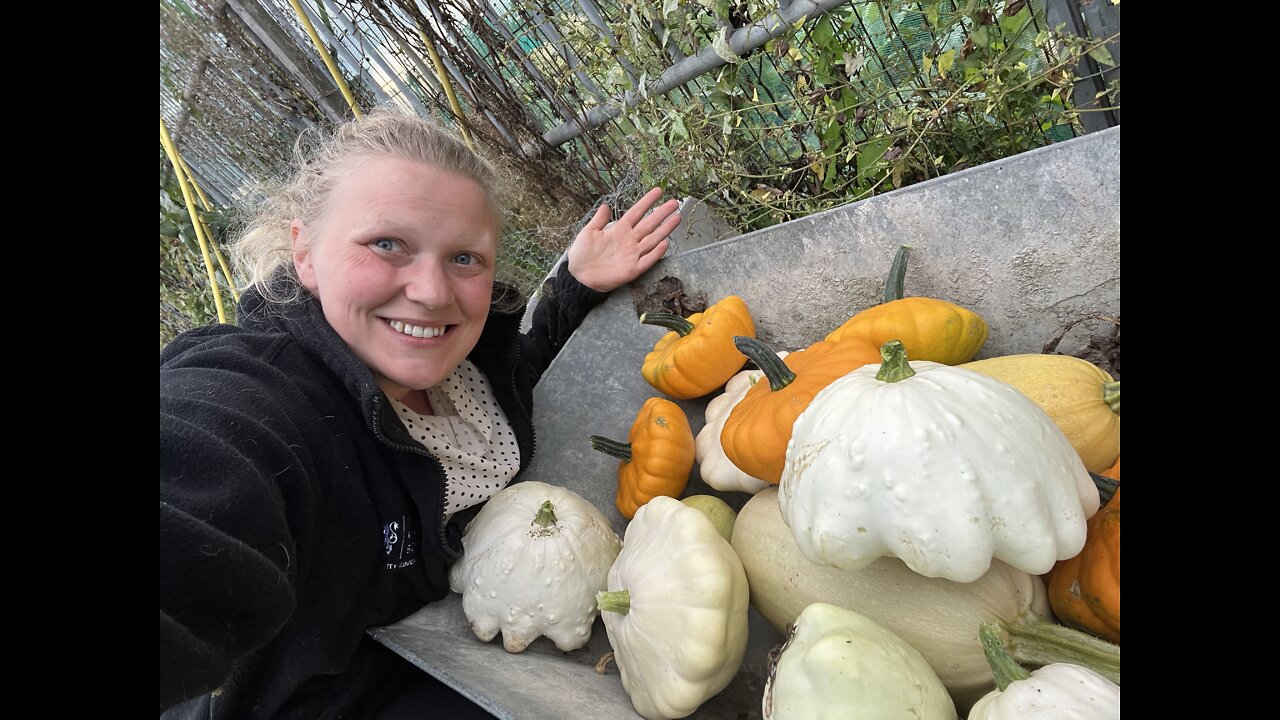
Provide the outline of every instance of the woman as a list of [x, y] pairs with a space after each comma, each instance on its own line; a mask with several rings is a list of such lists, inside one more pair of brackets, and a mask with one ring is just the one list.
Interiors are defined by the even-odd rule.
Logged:
[[514, 292], [493, 282], [500, 226], [493, 168], [454, 138], [422, 119], [382, 111], [345, 125], [300, 161], [292, 179], [265, 204], [234, 249], [238, 264], [250, 273], [252, 286], [242, 299], [238, 326], [210, 326], [176, 338], [160, 354], [160, 704], [167, 717], [377, 717], [423, 702], [446, 717], [463, 717], [475, 707], [365, 636], [365, 629], [394, 622], [448, 593], [447, 567], [461, 554], [460, 529], [481, 503], [511, 481], [533, 455], [532, 386], [591, 307], [658, 261], [680, 219], [674, 199], [645, 214], [662, 196], [655, 187], [613, 224], [604, 205], [576, 238], [556, 276], [545, 285], [530, 332], [521, 336]]

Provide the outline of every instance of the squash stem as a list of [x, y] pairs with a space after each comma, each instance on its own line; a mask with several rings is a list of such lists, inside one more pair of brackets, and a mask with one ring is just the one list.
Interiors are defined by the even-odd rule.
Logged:
[[898, 250], [892, 262], [886, 282], [883, 298], [883, 303], [887, 303], [904, 298], [904, 291], [905, 277], [911, 246], [901, 245]]
[[898, 382], [914, 376], [915, 372], [908, 363], [904, 345], [898, 340], [890, 340], [882, 345], [880, 352], [883, 361], [875, 379], [885, 382]]
[[644, 313], [640, 317], [640, 322], [643, 324], [655, 325], [665, 327], [676, 332], [681, 336], [686, 336], [695, 328], [694, 324], [681, 316], [669, 313], [657, 312]]
[[542, 503], [532, 523], [544, 528], [550, 527], [557, 522], [553, 504], [548, 500]]
[[1092, 472], [1088, 472], [1099, 493], [1100, 504], [1105, 506], [1110, 500], [1119, 486], [1119, 482], [1108, 477]]
[[1120, 414], [1120, 380], [1103, 383], [1103, 399], [1113, 412]]
[[1008, 650], [1010, 657], [1022, 664], [1038, 666], [1061, 662], [1076, 664], [1091, 668], [1118, 685], [1120, 681], [1120, 646], [1070, 628], [1041, 620], [1032, 620], [1028, 622], [1012, 624], [1005, 627], [1010, 636]]
[[769, 380], [771, 390], [776, 392], [782, 390], [794, 381], [797, 376], [777, 355], [769, 346], [755, 338], [744, 336], [735, 336], [732, 340], [739, 351], [757, 365]]
[[1013, 682], [1029, 679], [1031, 675], [1028, 671], [1011, 658], [1004, 644], [998, 629], [993, 623], [981, 623], [979, 634], [988, 663], [992, 671], [998, 689], [1003, 692]]
[[600, 436], [592, 435], [590, 439], [593, 449], [604, 453], [624, 461], [629, 461], [632, 459], [631, 444], [627, 442], [623, 442]]
[[597, 604], [598, 609], [603, 612], [613, 612], [622, 615], [628, 615], [630, 607], [630, 598], [628, 589], [613, 591], [601, 591], [596, 594]]

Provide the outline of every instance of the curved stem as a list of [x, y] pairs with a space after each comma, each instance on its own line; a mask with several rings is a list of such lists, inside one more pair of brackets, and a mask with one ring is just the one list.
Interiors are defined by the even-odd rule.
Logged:
[[875, 379], [885, 382], [898, 382], [911, 377], [916, 373], [908, 363], [904, 345], [898, 340], [890, 340], [882, 345], [880, 352], [883, 361]]
[[557, 520], [554, 510], [554, 506], [549, 499], [542, 503], [532, 523], [544, 528], [550, 527], [555, 524]]
[[591, 435], [590, 439], [593, 449], [604, 453], [625, 461], [630, 461], [632, 456], [630, 443], [615, 440], [601, 436]]
[[1011, 658], [1004, 644], [998, 629], [994, 624], [983, 622], [980, 626], [979, 635], [988, 663], [992, 671], [998, 690], [1003, 691], [1011, 684], [1016, 681], [1029, 679], [1031, 675], [1028, 671]]
[[613, 612], [622, 615], [628, 615], [630, 607], [630, 598], [628, 589], [613, 591], [601, 591], [596, 594], [597, 606], [600, 611], [605, 612]]
[[1120, 414], [1120, 380], [1103, 383], [1103, 399], [1113, 412]]
[[886, 282], [883, 299], [883, 304], [904, 298], [905, 277], [911, 246], [901, 245], [898, 250], [892, 262]]
[[1018, 663], [1038, 666], [1062, 662], [1085, 666], [1096, 671], [1116, 684], [1120, 684], [1120, 647], [1109, 642], [1070, 628], [1041, 620], [1032, 621], [1010, 625], [1005, 628], [1009, 634], [1008, 653]]
[[771, 391], [777, 391], [782, 390], [795, 380], [796, 375], [777, 355], [768, 345], [757, 339], [745, 336], [734, 336], [734, 343], [739, 351], [757, 365], [769, 380]]
[[681, 316], [669, 313], [655, 312], [641, 314], [640, 319], [641, 324], [655, 325], [665, 327], [676, 332], [682, 336], [688, 335], [695, 327], [695, 325]]

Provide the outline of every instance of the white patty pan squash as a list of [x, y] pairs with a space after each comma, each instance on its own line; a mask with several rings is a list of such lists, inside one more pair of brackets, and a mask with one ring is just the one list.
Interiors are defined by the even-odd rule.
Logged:
[[856, 369], [822, 390], [795, 423], [779, 488], [782, 513], [804, 555], [814, 563], [856, 570], [885, 555], [897, 556], [919, 574], [970, 583], [986, 573], [994, 556], [1031, 575], [1047, 573], [1057, 561], [1076, 556], [1084, 546], [1087, 518], [1098, 510], [1099, 498], [1079, 455], [1045, 412], [1013, 386], [975, 372], [925, 361], [908, 364], [901, 343], [892, 340], [881, 349], [885, 362]]
[[501, 630], [506, 651], [522, 652], [537, 636], [544, 635], [565, 652], [587, 645], [597, 613], [595, 594], [605, 587], [608, 571], [622, 547], [607, 518], [594, 505], [570, 489], [534, 481], [512, 484], [493, 496], [469, 523], [463, 536], [464, 555], [450, 570], [451, 589], [462, 594], [463, 611], [477, 637], [488, 643]]
[[979, 700], [970, 711], [967, 720], [1119, 720], [1121, 707], [1120, 687], [1095, 671], [1075, 664], [1053, 663], [1029, 672], [1016, 663], [1006, 652], [998, 630], [992, 625], [983, 625], [980, 634], [998, 688]]
[[890, 631], [858, 613], [825, 602], [808, 605], [799, 616], [779, 654], [771, 658], [762, 704], [764, 720], [957, 720], [956, 708], [945, 687], [919, 652]]
[[608, 574], [608, 591], [599, 594], [597, 600], [623, 684], [638, 714], [649, 720], [684, 718], [726, 687], [739, 670], [747, 645], [749, 592], [745, 572], [735, 552], [702, 513], [672, 498], [659, 495], [640, 508], [626, 530], [623, 549]]
[[[701, 478], [709, 486], [719, 491], [735, 491], [755, 493], [773, 485], [748, 474], [737, 467], [726, 455], [721, 445], [720, 435], [731, 412], [755, 383], [766, 379], [763, 372], [758, 369], [740, 371], [726, 383], [724, 392], [711, 400], [705, 408], [705, 425], [696, 437], [696, 460]], [[785, 358], [789, 353], [785, 351], [777, 351], [778, 358]]]

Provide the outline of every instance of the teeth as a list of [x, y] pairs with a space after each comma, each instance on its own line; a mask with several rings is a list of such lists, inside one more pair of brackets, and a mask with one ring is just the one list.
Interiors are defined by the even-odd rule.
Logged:
[[393, 329], [404, 334], [419, 338], [426, 337], [435, 337], [443, 334], [445, 330], [444, 326], [429, 327], [412, 325], [397, 320], [393, 320], [388, 323]]

